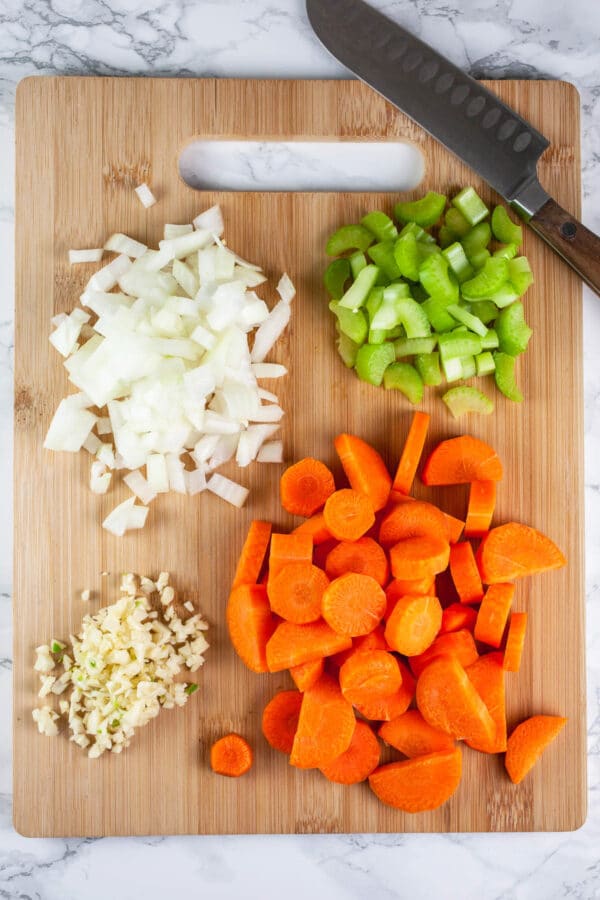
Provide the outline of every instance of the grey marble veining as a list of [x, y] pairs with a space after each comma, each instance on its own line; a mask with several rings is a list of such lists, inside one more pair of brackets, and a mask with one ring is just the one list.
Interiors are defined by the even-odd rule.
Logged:
[[[593, 900], [600, 897], [600, 559], [597, 549], [600, 530], [600, 313], [598, 300], [585, 293], [585, 405], [588, 700], [590, 811], [586, 825], [577, 833], [524, 835], [370, 835], [307, 837], [26, 840], [15, 833], [10, 825], [10, 631], [11, 541], [9, 516], [0, 517], [0, 897], [52, 900], [157, 897], [176, 892], [227, 900], [281, 897], [291, 900], [326, 896], [332, 900], [361, 900], [366, 897], [456, 900]], [[346, 72], [329, 57], [311, 33], [299, 0], [141, 0], [0, 0], [0, 294], [0, 472], [4, 509], [11, 489], [11, 411], [14, 184], [13, 177], [14, 97], [17, 81], [31, 73], [186, 75], [310, 77], [343, 77]], [[582, 98], [584, 222], [600, 232], [600, 213], [594, 199], [600, 192], [600, 85], [599, 62], [600, 9], [597, 0], [445, 0], [380, 0], [375, 4], [478, 77], [559, 77], [576, 83]]]

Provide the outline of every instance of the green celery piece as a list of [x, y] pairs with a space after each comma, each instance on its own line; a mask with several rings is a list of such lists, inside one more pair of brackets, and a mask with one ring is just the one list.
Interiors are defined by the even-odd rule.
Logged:
[[350, 278], [351, 272], [350, 262], [346, 257], [332, 261], [327, 267], [324, 274], [324, 284], [327, 291], [334, 300], [340, 300], [344, 293], [345, 282]]
[[400, 239], [406, 235], [406, 234], [411, 233], [415, 236], [416, 240], [421, 243], [435, 243], [435, 238], [414, 222], [408, 222], [401, 230], [399, 234]]
[[480, 353], [482, 349], [481, 344], [481, 338], [477, 335], [468, 331], [442, 334], [438, 335], [438, 345], [442, 361], [469, 356], [474, 356]]
[[431, 296], [446, 302], [458, 302], [458, 286], [456, 282], [451, 279], [448, 270], [448, 263], [443, 254], [439, 253], [430, 256], [422, 262], [419, 271], [419, 281], [425, 289]]
[[462, 324], [453, 328], [452, 331], [454, 333], [460, 333], [464, 334], [469, 332], [469, 330], [466, 325]]
[[373, 318], [381, 305], [383, 301], [384, 291], [384, 287], [375, 286], [369, 293], [364, 306], [364, 310], [367, 312], [369, 323], [372, 323]]
[[496, 320], [495, 327], [499, 341], [499, 350], [511, 356], [516, 356], [524, 352], [533, 333], [532, 329], [525, 322], [523, 305], [520, 300], [501, 310]]
[[367, 265], [359, 274], [351, 286], [345, 293], [339, 302], [341, 307], [353, 310], [360, 308], [365, 302], [375, 282], [380, 269], [374, 265]]
[[384, 289], [384, 295], [381, 303], [371, 320], [371, 329], [375, 331], [381, 330], [385, 333], [400, 324], [398, 309], [399, 300], [392, 296], [386, 293], [388, 289]]
[[469, 258], [487, 247], [491, 239], [491, 229], [488, 222], [480, 222], [472, 228], [460, 240], [466, 255]]
[[361, 220], [361, 224], [371, 232], [379, 242], [394, 240], [398, 237], [398, 230], [391, 218], [381, 211], [374, 211], [364, 216]]
[[447, 308], [448, 313], [454, 317], [459, 322], [465, 325], [469, 330], [482, 337], [487, 333], [487, 327], [479, 318], [457, 304], [450, 304]]
[[489, 299], [493, 297], [494, 293], [498, 291], [506, 280], [508, 275], [508, 261], [502, 258], [494, 258], [492, 257], [485, 262], [483, 269], [472, 278], [461, 285], [461, 291], [464, 298], [475, 300]]
[[417, 354], [414, 359], [414, 364], [423, 381], [424, 385], [429, 386], [436, 386], [442, 383], [442, 376], [439, 363], [439, 352], [433, 352], [431, 353]]
[[394, 241], [391, 240], [378, 243], [371, 246], [367, 251], [370, 258], [390, 280], [400, 277], [401, 273], [394, 256]]
[[488, 415], [492, 413], [494, 409], [494, 405], [493, 401], [476, 388], [462, 385], [450, 389], [441, 397], [455, 419], [469, 413], [479, 413]]
[[390, 329], [387, 333], [387, 340], [396, 340], [404, 336], [404, 328], [399, 324], [396, 328]]
[[348, 258], [353, 279], [356, 279], [360, 271], [367, 266], [367, 260], [365, 254], [361, 251], [357, 251]]
[[510, 305], [519, 299], [519, 294], [514, 288], [511, 282], [505, 282], [492, 296], [490, 299], [499, 310]]
[[407, 298], [397, 301], [397, 307], [399, 321], [404, 327], [407, 338], [423, 338], [428, 337], [431, 333], [431, 327], [426, 313], [421, 305], [411, 298]]
[[424, 310], [433, 329], [437, 334], [451, 331], [455, 324], [455, 320], [447, 311], [448, 304], [436, 298], [432, 297], [421, 303], [421, 308]]
[[396, 358], [399, 358], [421, 354], [428, 354], [432, 353], [437, 343], [437, 337], [433, 336], [432, 337], [416, 338], [400, 338], [394, 343]]
[[487, 260], [491, 257], [491, 253], [487, 248], [483, 248], [483, 249], [469, 256], [469, 261], [473, 267], [475, 269], [476, 273], [483, 268]]
[[408, 284], [404, 282], [394, 282], [386, 287], [384, 290], [384, 296], [396, 300], [411, 298], [411, 290]]
[[495, 320], [498, 314], [498, 309], [494, 302], [490, 300], [470, 302], [470, 312], [483, 322], [486, 325]]
[[366, 340], [368, 331], [367, 319], [362, 309], [354, 311], [340, 306], [339, 302], [331, 301], [329, 305], [330, 310], [336, 315], [340, 331], [346, 335], [356, 343], [360, 345]]
[[506, 244], [514, 244], [521, 245], [523, 238], [523, 234], [522, 227], [511, 220], [506, 209], [503, 206], [499, 205], [494, 208], [491, 218], [491, 226], [494, 237], [499, 241]]
[[435, 224], [442, 214], [447, 202], [446, 196], [432, 191], [429, 191], [424, 197], [418, 200], [409, 202], [401, 202], [395, 205], [394, 212], [396, 219], [402, 222], [413, 222], [423, 228], [429, 227]]
[[394, 255], [396, 263], [402, 276], [416, 282], [419, 277], [420, 254], [417, 239], [413, 232], [408, 232], [398, 239], [394, 246]]
[[475, 226], [489, 215], [489, 209], [479, 196], [473, 187], [469, 186], [462, 189], [451, 201], [453, 206], [459, 210], [471, 226]]
[[471, 278], [474, 274], [474, 270], [469, 261], [462, 246], [459, 242], [455, 241], [442, 251], [451, 269], [454, 273], [460, 283]]
[[474, 356], [461, 357], [462, 375], [463, 379], [470, 379], [476, 375], [476, 365]]
[[520, 297], [522, 296], [534, 281], [529, 262], [527, 257], [522, 256], [508, 261], [509, 279]]
[[451, 382], [459, 380], [463, 378], [463, 370], [462, 363], [460, 358], [455, 358], [444, 360], [442, 357], [441, 361], [441, 365], [446, 382]]
[[346, 367], [353, 368], [355, 363], [359, 345], [340, 330], [338, 324], [338, 335], [336, 341], [336, 349]]
[[400, 390], [414, 406], [422, 401], [424, 389], [423, 379], [415, 367], [408, 363], [404, 362], [393, 362], [385, 371], [383, 378], [383, 382], [386, 389], [393, 389]]
[[374, 239], [372, 234], [368, 229], [361, 225], [357, 224], [343, 225], [333, 234], [329, 238], [326, 245], [326, 253], [331, 256], [338, 256], [349, 250], [359, 250], [364, 252], [372, 244]]
[[523, 396], [516, 384], [514, 372], [516, 359], [515, 357], [501, 352], [494, 353], [495, 371], [495, 381], [498, 388], [508, 399], [519, 403], [523, 401]]
[[438, 239], [440, 247], [445, 248], [451, 245], [455, 241], [457, 236], [455, 234], [446, 224], [440, 226], [438, 234]]
[[446, 212], [444, 222], [445, 220], [445, 226], [452, 232], [455, 237], [460, 239], [466, 235], [471, 229], [471, 225], [458, 208], [451, 206]]
[[492, 353], [488, 351], [484, 351], [475, 357], [476, 371], [477, 376], [485, 376], [495, 372], [495, 362]]
[[486, 335], [481, 338], [481, 344], [482, 350], [490, 350], [498, 348], [499, 344], [499, 341], [497, 333], [494, 328], [490, 328], [486, 333]]
[[381, 329], [374, 329], [370, 328], [368, 335], [368, 343], [376, 345], [377, 344], [383, 344], [388, 338], [389, 330]]
[[502, 257], [506, 259], [513, 259], [517, 255], [518, 249], [518, 245], [514, 243], [511, 243], [502, 245], [491, 254], [495, 257]]
[[381, 385], [385, 371], [389, 365], [395, 361], [395, 354], [393, 344], [390, 342], [377, 345], [363, 344], [358, 350], [355, 363], [355, 370], [359, 378], [364, 381], [377, 386]]

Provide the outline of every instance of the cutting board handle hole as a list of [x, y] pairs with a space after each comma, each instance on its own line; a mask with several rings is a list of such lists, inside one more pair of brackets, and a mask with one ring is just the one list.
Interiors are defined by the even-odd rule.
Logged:
[[250, 141], [211, 140], [195, 140], [185, 147], [179, 157], [179, 173], [184, 182], [196, 190], [265, 191], [312, 191], [359, 192], [406, 191], [415, 188], [423, 178], [424, 160], [419, 148], [406, 142], [376, 141]]

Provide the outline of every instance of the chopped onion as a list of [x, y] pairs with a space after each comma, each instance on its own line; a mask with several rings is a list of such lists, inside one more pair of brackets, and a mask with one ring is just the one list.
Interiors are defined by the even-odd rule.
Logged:
[[87, 290], [106, 292], [110, 291], [118, 282], [121, 277], [128, 271], [132, 264], [130, 258], [124, 255], [120, 255], [105, 266], [98, 270], [92, 277], [88, 283]]
[[199, 287], [198, 279], [194, 271], [182, 260], [175, 259], [172, 265], [172, 275], [183, 290], [191, 297], [195, 297], [198, 291]]
[[283, 463], [283, 444], [281, 440], [264, 443], [257, 455], [257, 461], [264, 463]]
[[280, 364], [270, 363], [252, 363], [252, 371], [257, 379], [264, 378], [268, 379], [270, 378], [275, 379], [285, 375], [289, 372], [286, 367]]
[[165, 457], [166, 464], [169, 482], [169, 487], [172, 491], [183, 494], [187, 493], [184, 464], [175, 453], [168, 453]]
[[172, 239], [159, 241], [159, 245], [160, 251], [165, 253], [166, 257], [165, 264], [173, 259], [181, 259], [200, 249], [209, 245], [212, 241], [212, 236], [210, 232], [205, 230], [199, 230]]
[[134, 494], [146, 505], [156, 498], [156, 493], [151, 487], [139, 470], [134, 470], [124, 477], [123, 480]]
[[224, 222], [220, 206], [216, 205], [211, 207], [204, 212], [198, 215], [193, 221], [193, 228], [200, 230], [206, 230], [220, 238], [224, 231]]
[[276, 403], [271, 405], [262, 405], [258, 411], [253, 413], [249, 416], [249, 420], [253, 422], [263, 423], [272, 422], [279, 422], [282, 418], [284, 414], [283, 410]]
[[128, 257], [137, 258], [143, 255], [148, 248], [145, 244], [141, 243], [126, 235], [121, 233], [114, 233], [107, 241], [104, 246], [105, 250], [128, 256]]
[[78, 452], [94, 426], [96, 418], [93, 414], [77, 405], [69, 398], [65, 398], [60, 403], [50, 424], [44, 443], [44, 449]]
[[249, 493], [248, 489], [229, 479], [215, 472], [207, 482], [207, 489], [227, 502], [240, 509], [245, 503]]
[[[148, 511], [148, 507], [135, 507], [135, 497], [131, 497], [126, 500], [113, 509], [105, 519], [102, 524], [103, 528], [118, 537], [123, 536], [128, 529], [139, 528], [143, 527]], [[136, 511], [141, 509], [141, 514]], [[143, 519], [142, 524], [137, 524]]]
[[284, 302], [291, 302], [294, 298], [296, 294], [295, 288], [287, 273], [283, 273], [278, 284], [276, 289], [279, 295]]
[[111, 472], [107, 472], [105, 465], [101, 462], [96, 460], [92, 463], [90, 477], [90, 487], [92, 491], [97, 494], [102, 494], [106, 493], [110, 485], [112, 476]]
[[290, 316], [290, 306], [287, 302], [280, 300], [273, 309], [266, 320], [260, 325], [255, 335], [254, 343], [251, 355], [251, 362], [262, 362], [281, 335], [289, 322]]
[[206, 477], [204, 469], [198, 468], [194, 470], [185, 472], [185, 477], [187, 492], [191, 497], [207, 489]]
[[165, 224], [164, 229], [163, 236], [165, 240], [169, 240], [173, 238], [178, 237], [191, 232], [194, 230], [192, 224]]
[[145, 208], [148, 208], [152, 206], [157, 202], [156, 198], [146, 183], [143, 183], [135, 188], [135, 192]]
[[95, 456], [97, 452], [100, 447], [101, 443], [98, 437], [92, 432], [90, 432], [87, 437], [82, 446], [86, 450], [92, 455]]
[[236, 463], [241, 467], [246, 467], [251, 462], [256, 459], [260, 449], [266, 440], [279, 430], [280, 425], [272, 424], [256, 424], [250, 426], [244, 431], [240, 435], [237, 447], [236, 458]]
[[112, 433], [112, 429], [110, 419], [110, 417], [106, 416], [102, 416], [97, 418], [96, 425], [96, 430], [99, 435], [103, 435]]
[[100, 262], [103, 256], [103, 248], [96, 248], [92, 249], [70, 249], [68, 253], [69, 257], [69, 262], [72, 266], [74, 264]]
[[257, 394], [260, 399], [266, 401], [273, 403], [278, 403], [278, 397], [273, 393], [263, 388], [258, 388]]
[[150, 489], [156, 493], [164, 493], [169, 491], [169, 480], [165, 455], [157, 453], [152, 453], [147, 457], [146, 464], [146, 471], [147, 479]]
[[51, 334], [49, 339], [52, 344], [64, 357], [68, 357], [77, 348], [77, 344], [83, 325], [90, 320], [90, 316], [81, 310], [76, 308], [71, 313], [59, 322], [54, 332]]

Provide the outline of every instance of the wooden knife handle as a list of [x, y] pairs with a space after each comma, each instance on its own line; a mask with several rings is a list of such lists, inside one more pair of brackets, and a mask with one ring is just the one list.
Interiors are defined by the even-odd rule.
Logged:
[[584, 226], [550, 198], [528, 222], [529, 226], [563, 258], [596, 293], [600, 295], [600, 238]]

